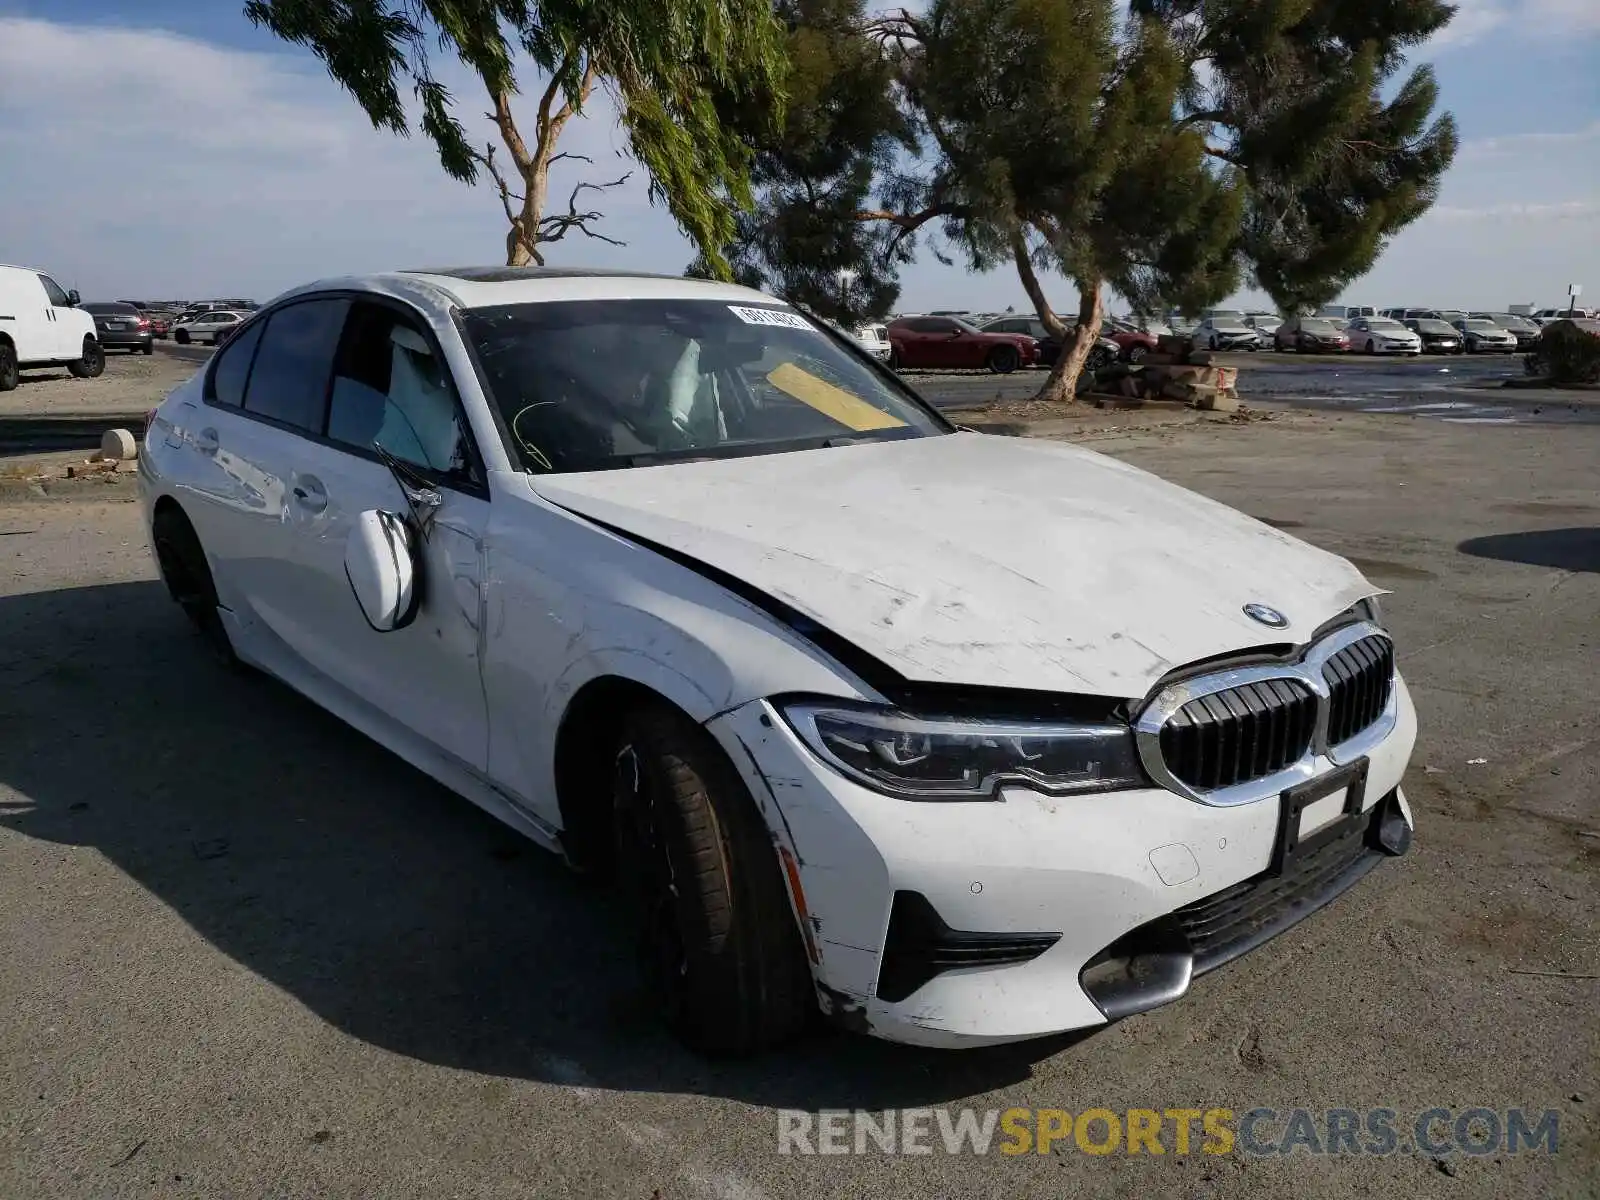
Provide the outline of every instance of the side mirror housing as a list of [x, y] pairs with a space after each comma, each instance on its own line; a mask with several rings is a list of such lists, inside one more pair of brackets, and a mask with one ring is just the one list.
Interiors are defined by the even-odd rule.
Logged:
[[411, 526], [399, 514], [378, 510], [368, 510], [360, 514], [347, 540], [345, 554], [345, 570], [351, 589], [367, 623], [375, 632], [391, 632], [405, 627], [415, 620], [421, 596], [421, 582], [417, 559], [417, 541]]
[[81, 298], [80, 294], [76, 289], [68, 290], [67, 296], [68, 304], [74, 307], [78, 306], [81, 302]]

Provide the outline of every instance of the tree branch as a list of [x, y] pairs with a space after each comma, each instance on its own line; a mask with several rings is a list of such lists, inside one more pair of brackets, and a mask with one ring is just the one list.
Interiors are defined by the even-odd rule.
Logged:
[[865, 36], [881, 43], [889, 41], [904, 41], [925, 42], [927, 38], [927, 27], [925, 22], [905, 8], [901, 8], [897, 13], [884, 15], [868, 21], [861, 28]]
[[625, 246], [624, 242], [598, 233], [589, 227], [589, 223], [603, 218], [604, 214], [597, 211], [579, 212], [575, 202], [583, 190], [601, 191], [624, 184], [632, 176], [630, 171], [616, 180], [604, 183], [579, 182], [571, 191], [567, 213], [540, 218], [534, 237], [536, 245], [561, 241], [571, 229], [576, 229], [587, 237], [617, 246]]
[[516, 217], [511, 202], [514, 198], [519, 203], [523, 203], [524, 197], [511, 191], [503, 173], [494, 159], [495, 149], [492, 142], [487, 144], [485, 153], [472, 152], [474, 159], [483, 165], [491, 177], [501, 200], [508, 222], [515, 222]]
[[1193, 124], [1219, 122], [1225, 120], [1229, 115], [1225, 110], [1205, 110], [1189, 114], [1176, 122], [1174, 128], [1180, 130], [1188, 127]]

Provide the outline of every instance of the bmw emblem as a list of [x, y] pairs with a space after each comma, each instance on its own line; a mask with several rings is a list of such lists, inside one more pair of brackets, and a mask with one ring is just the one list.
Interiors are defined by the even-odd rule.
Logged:
[[1274, 629], [1281, 629], [1287, 627], [1289, 623], [1288, 618], [1277, 610], [1264, 604], [1252, 602], [1243, 605], [1243, 612], [1254, 621]]

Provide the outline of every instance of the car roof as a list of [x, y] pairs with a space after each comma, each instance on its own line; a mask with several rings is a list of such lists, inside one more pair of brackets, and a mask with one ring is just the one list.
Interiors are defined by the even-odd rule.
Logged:
[[337, 290], [371, 291], [416, 303], [473, 308], [513, 304], [579, 300], [635, 299], [699, 299], [748, 304], [782, 304], [781, 300], [760, 291], [718, 281], [612, 270], [577, 268], [469, 266], [407, 269], [322, 279], [291, 289], [274, 299], [279, 300], [306, 293]]

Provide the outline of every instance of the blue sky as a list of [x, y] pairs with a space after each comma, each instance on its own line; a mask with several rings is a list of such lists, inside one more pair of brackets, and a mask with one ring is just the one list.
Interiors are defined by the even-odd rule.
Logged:
[[[0, 0], [0, 218], [0, 260], [46, 268], [88, 296], [269, 295], [316, 276], [423, 263], [500, 261], [504, 221], [492, 195], [445, 179], [425, 140], [378, 134], [311, 56], [250, 27], [233, 0]], [[1434, 212], [1397, 237], [1373, 272], [1346, 294], [1350, 302], [1498, 307], [1517, 302], [1559, 304], [1569, 282], [1584, 283], [1592, 304], [1600, 297], [1600, 0], [1462, 0], [1456, 21], [1417, 58], [1433, 62], [1466, 143]], [[629, 243], [621, 248], [579, 238], [552, 250], [551, 261], [677, 272], [692, 255], [667, 214], [650, 205], [639, 173], [608, 200], [605, 233]], [[1026, 302], [1011, 270], [978, 275], [938, 264], [926, 253], [903, 277], [902, 307], [998, 309]], [[602, 102], [569, 128], [562, 147], [594, 157], [591, 178], [613, 178], [627, 169], [609, 108]], [[489, 134], [471, 80], [455, 75], [463, 120]], [[1049, 290], [1058, 305], [1073, 304], [1071, 286], [1056, 279]], [[555, 179], [554, 193], [584, 177], [575, 171]]]

